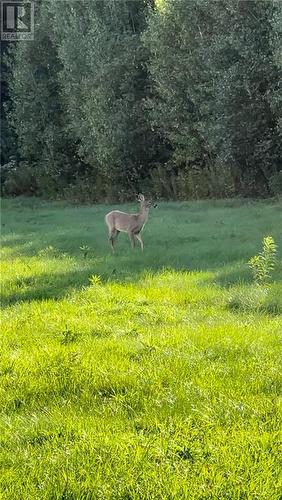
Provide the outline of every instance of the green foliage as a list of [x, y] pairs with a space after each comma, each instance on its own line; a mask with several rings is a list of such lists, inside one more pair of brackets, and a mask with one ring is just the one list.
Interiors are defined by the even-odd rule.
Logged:
[[62, 66], [59, 75], [62, 93], [69, 119], [69, 131], [77, 141], [80, 155], [93, 169], [98, 170], [108, 181], [120, 183], [120, 191], [130, 189], [134, 192], [140, 179], [146, 174], [152, 154], [151, 131], [147, 122], [143, 104], [146, 93], [146, 73], [144, 65], [146, 54], [140, 42], [140, 33], [144, 26], [146, 10], [146, 2], [139, 0], [132, 2], [122, 0], [118, 2], [91, 1], [84, 2], [82, 7], [78, 2], [49, 2], [54, 21], [54, 25], [59, 58]]
[[278, 284], [273, 284], [270, 288], [269, 284], [257, 286], [257, 282], [252, 286], [241, 283], [240, 285], [236, 285], [231, 287], [227, 301], [227, 308], [232, 311], [242, 314], [254, 314], [261, 313], [279, 317], [282, 313], [282, 301], [281, 286]]
[[157, 198], [181, 200], [194, 199], [217, 198], [228, 198], [235, 194], [234, 184], [231, 169], [223, 165], [218, 165], [214, 164], [206, 167], [192, 167], [187, 166], [176, 171], [168, 166], [158, 166], [151, 170], [149, 182], [144, 183], [144, 188], [149, 190]]
[[[250, 283], [245, 264], [248, 255], [254, 252], [261, 235], [268, 229], [280, 246], [282, 242], [280, 227], [281, 203], [247, 202], [240, 200], [174, 203], [159, 203], [159, 209], [151, 213], [144, 235], [145, 252], [132, 252], [125, 237], [121, 235], [117, 255], [111, 256], [103, 215], [112, 208], [106, 205], [74, 207], [61, 202], [47, 203], [35, 198], [18, 198], [2, 201], [2, 212], [0, 406], [1, 459], [3, 465], [0, 477], [0, 497], [6, 500], [20, 500], [62, 498], [112, 500], [130, 498], [135, 500], [186, 499], [279, 499], [280, 450], [278, 436], [281, 427], [278, 403], [281, 392], [280, 360], [281, 356], [282, 272], [281, 259], [275, 269], [275, 282], [262, 288]], [[85, 260], [79, 248], [82, 242], [94, 249]], [[126, 205], [120, 209], [134, 211], [136, 206]]]
[[90, 247], [87, 245], [83, 245], [79, 247], [81, 252], [82, 252], [84, 259], [86, 259], [88, 254], [90, 250]]
[[32, 165], [25, 161], [18, 162], [12, 158], [9, 162], [1, 166], [1, 190], [3, 195], [10, 196], [14, 196], [23, 195], [29, 196], [33, 195], [37, 192], [38, 188], [38, 184], [36, 176], [36, 165]]
[[[154, 11], [149, 18], [148, 28], [144, 34], [143, 39], [150, 52], [149, 71], [151, 79], [152, 89], [151, 96], [148, 101], [152, 125], [164, 140], [171, 145], [171, 162], [174, 168], [188, 167], [192, 168], [212, 162], [213, 158], [208, 144], [198, 128], [203, 118], [199, 105], [198, 92], [202, 82], [203, 61], [201, 51], [201, 23], [200, 19], [203, 13], [204, 2], [187, 2], [178, 0], [174, 1], [166, 1], [163, 7]], [[204, 18], [202, 23], [207, 22]]]
[[[271, 33], [271, 42], [272, 54], [273, 60], [277, 68], [278, 76], [277, 82], [276, 86], [272, 88], [269, 96], [269, 100], [271, 105], [274, 112], [277, 117], [276, 127], [281, 139], [282, 133], [282, 87], [281, 83], [282, 79], [282, 6], [280, 2], [276, 2], [275, 7], [271, 21], [272, 30]], [[281, 162], [280, 163], [280, 170], [282, 169]]]
[[[26, 177], [36, 178], [33, 188], [36, 194], [82, 202], [128, 200], [141, 189], [163, 197], [178, 199], [234, 196], [267, 196], [279, 193], [279, 176], [282, 168], [281, 131], [281, 71], [282, 7], [277, 1], [248, 0], [211, 2], [207, 0], [160, 0], [155, 3], [149, 0], [118, 1], [87, 0], [83, 2], [47, 0], [36, 4], [35, 41], [13, 44], [5, 77], [4, 94], [5, 99], [3, 163], [7, 165], [13, 156], [26, 170]], [[16, 184], [14, 172], [5, 193], [12, 193], [11, 184]], [[14, 194], [24, 194], [26, 182], [21, 193], [15, 185]], [[9, 132], [5, 119], [9, 116]]]
[[[9, 81], [8, 74], [7, 62], [9, 50], [9, 45], [5, 40], [1, 40], [0, 48], [1, 52], [1, 76], [0, 74], [1, 82], [0, 86], [1, 98], [0, 103], [1, 111], [0, 122], [1, 138], [0, 136], [1, 144], [0, 150], [1, 160], [1, 167], [17, 156], [17, 152], [15, 132], [9, 124], [8, 119], [8, 114], [11, 102], [10, 99], [8, 81]], [[2, 183], [2, 177], [1, 180]]]
[[78, 336], [78, 335], [71, 330], [67, 328], [67, 325], [66, 328], [62, 331], [60, 335], [61, 339], [61, 343], [62, 345], [66, 345], [70, 344], [76, 340]]
[[15, 135], [11, 127], [10, 128], [6, 115], [3, 109], [1, 112], [1, 120], [0, 124], [1, 136], [1, 166], [8, 164], [11, 159], [16, 156], [17, 152], [16, 146]]
[[274, 195], [281, 196], [282, 194], [282, 170], [274, 174], [270, 179], [270, 187], [271, 191]]
[[254, 278], [257, 283], [264, 283], [269, 281], [274, 270], [277, 259], [277, 246], [272, 236], [266, 236], [263, 240], [263, 250], [257, 255], [251, 258], [249, 262], [249, 265], [253, 273]]
[[92, 275], [89, 280], [90, 284], [93, 286], [100, 285], [101, 283], [101, 277], [98, 275]]
[[205, 0], [190, 2], [183, 0], [168, 0], [149, 18], [149, 27], [144, 37], [151, 53], [149, 68], [152, 81], [153, 92], [149, 102], [152, 122], [162, 137], [170, 143], [172, 152], [171, 159], [174, 169], [216, 164], [231, 167], [236, 191], [246, 195], [266, 195], [269, 191], [269, 180], [276, 172], [281, 156], [281, 141], [276, 129], [277, 113], [270, 105], [269, 96], [278, 87], [279, 77], [276, 62], [272, 59], [271, 32], [270, 22], [277, 8], [275, 2], [245, 1], [234, 2], [230, 0], [212, 3]]
[[[48, 193], [53, 190], [60, 189], [61, 184], [67, 182], [76, 166], [73, 154], [73, 146], [68, 139], [67, 132], [67, 124], [62, 102], [59, 82], [57, 76], [60, 68], [60, 64], [54, 42], [51, 19], [47, 10], [45, 2], [37, 2], [36, 7], [36, 17], [34, 41], [22, 42], [15, 45], [11, 52], [9, 68], [9, 80], [11, 97], [10, 124], [16, 131], [19, 156], [26, 162], [17, 170], [22, 171], [25, 165], [27, 170], [26, 177], [30, 175], [30, 170], [35, 166], [35, 174], [37, 178], [37, 184], [39, 195], [41, 191]], [[21, 194], [25, 193], [24, 189]]]
[[[271, 57], [271, 45], [269, 40], [271, 36], [270, 20], [276, 7], [276, 2], [245, 1], [235, 4], [230, 1], [225, 1], [221, 16], [217, 17], [213, 39], [209, 49], [215, 52], [215, 57], [207, 58], [213, 78], [212, 100], [210, 104], [208, 127], [209, 143], [213, 144], [221, 159], [229, 163], [233, 168], [237, 190], [248, 195], [265, 195], [269, 193], [269, 180], [276, 171], [276, 166], [281, 154], [281, 142], [275, 128], [277, 119], [269, 103], [269, 95], [279, 80], [276, 66]], [[234, 26], [234, 30], [227, 27]]]

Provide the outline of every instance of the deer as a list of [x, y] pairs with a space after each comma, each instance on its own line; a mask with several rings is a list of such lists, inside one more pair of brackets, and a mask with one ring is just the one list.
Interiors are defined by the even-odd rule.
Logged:
[[105, 219], [109, 232], [109, 237], [108, 237], [111, 248], [114, 254], [114, 244], [120, 232], [123, 232], [128, 234], [132, 249], [134, 249], [136, 238], [140, 243], [142, 253], [144, 250], [144, 244], [140, 233], [148, 220], [149, 212], [151, 207], [157, 208], [157, 204], [149, 200], [146, 201], [143, 194], [138, 194], [137, 200], [140, 204], [140, 211], [136, 214], [130, 214], [117, 210], [112, 211], [105, 215]]

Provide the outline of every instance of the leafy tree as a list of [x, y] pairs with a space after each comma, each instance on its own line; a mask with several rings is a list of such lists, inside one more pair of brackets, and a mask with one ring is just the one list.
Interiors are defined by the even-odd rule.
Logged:
[[140, 41], [140, 35], [144, 27], [147, 2], [143, 0], [129, 1], [125, 0], [104, 2], [100, 0], [93, 0], [82, 2], [60, 2], [50, 1], [49, 7], [54, 16], [55, 35], [61, 66], [59, 76], [65, 105], [68, 113], [69, 129], [78, 144], [81, 158], [108, 179], [108, 185], [114, 185], [115, 192], [119, 188], [122, 197], [124, 189], [138, 190], [138, 181], [148, 173], [148, 165], [154, 154], [153, 136], [144, 111], [144, 103], [147, 91], [147, 80], [146, 69], [144, 65], [147, 55]]
[[205, 80], [204, 65], [202, 58], [202, 29], [209, 31], [211, 19], [208, 13], [207, 2], [187, 2], [183, 0], [158, 0], [156, 9], [151, 11], [148, 23], [148, 28], [145, 33], [143, 39], [150, 52], [149, 72], [151, 77], [152, 89], [151, 95], [148, 100], [152, 124], [161, 137], [168, 141], [172, 149], [172, 159], [171, 163], [178, 167], [188, 165], [192, 167], [197, 164], [201, 164], [212, 159], [212, 153], [206, 139], [202, 134], [199, 127], [202, 119], [202, 113], [199, 107], [199, 88]]
[[[4, 94], [10, 119], [2, 153], [4, 158], [9, 159], [14, 147], [13, 132], [16, 136], [20, 166], [12, 164], [14, 176], [21, 174], [17, 187], [22, 183], [28, 187], [30, 178], [39, 192], [46, 193], [52, 189], [59, 193], [74, 186], [82, 193], [94, 191], [102, 197], [127, 198], [135, 191], [145, 187], [165, 196], [214, 196], [233, 192], [234, 184], [239, 195], [265, 195], [278, 192], [281, 179], [281, 156], [282, 109], [281, 84], [282, 64], [281, 53], [282, 9], [279, 2], [254, 0], [197, 0], [190, 2], [183, 0], [108, 0], [61, 1], [46, 0], [36, 2], [35, 41], [14, 44], [10, 58], [8, 79], [9, 96], [4, 84]], [[4, 114], [2, 128], [7, 130]], [[27, 181], [22, 178], [26, 171]]]
[[250, 195], [268, 193], [269, 183], [282, 152], [276, 128], [276, 118], [269, 102], [269, 93], [277, 86], [278, 78], [277, 68], [272, 59], [271, 36], [272, 30], [271, 21], [275, 7], [273, 2], [262, 2], [255, 0], [222, 0], [212, 3], [206, 0], [187, 2], [183, 0], [165, 0], [158, 3], [159, 8], [151, 14], [145, 39], [151, 53], [150, 72], [154, 93], [149, 103], [153, 123], [161, 135], [168, 139], [173, 149], [172, 162], [178, 166], [193, 168], [195, 164], [217, 163], [231, 166], [238, 193]]
[[7, 164], [10, 159], [16, 156], [17, 153], [16, 148], [16, 144], [15, 135], [12, 129], [9, 125], [7, 117], [7, 114], [9, 110], [10, 103], [10, 99], [8, 87], [8, 83], [7, 66], [6, 61], [8, 56], [9, 46], [9, 42], [2, 41], [1, 44], [1, 165]]
[[277, 69], [272, 59], [272, 53], [270, 40], [272, 31], [270, 21], [272, 17], [274, 6], [273, 2], [251, 1], [247, 0], [234, 2], [227, 0], [221, 3], [221, 15], [216, 16], [215, 33], [210, 45], [211, 58], [207, 57], [214, 81], [213, 100], [210, 107], [210, 118], [207, 129], [209, 140], [221, 158], [232, 165], [238, 191], [242, 194], [253, 195], [269, 193], [269, 181], [275, 171], [278, 158], [281, 154], [280, 142], [275, 128], [276, 124], [276, 118], [270, 106], [268, 97], [272, 89], [276, 87], [278, 79]]
[[63, 177], [68, 175], [68, 168], [71, 168], [69, 160], [72, 152], [70, 142], [66, 135], [66, 123], [60, 97], [60, 88], [57, 76], [60, 66], [52, 32], [52, 27], [46, 5], [44, 2], [36, 4], [35, 17], [36, 21], [34, 41], [22, 42], [15, 44], [10, 61], [10, 72], [9, 83], [12, 105], [10, 113], [10, 123], [16, 132], [20, 158], [24, 160], [23, 167], [34, 168], [38, 177], [44, 179], [43, 189], [47, 189], [47, 185], [52, 179], [57, 182]]
[[270, 95], [270, 101], [273, 107], [274, 111], [277, 116], [277, 125], [281, 138], [282, 132], [282, 4], [279, 2], [274, 2], [273, 15], [271, 20], [272, 26], [272, 35], [271, 39], [272, 45], [272, 55], [275, 65], [277, 66], [278, 74], [277, 84]]
[[[273, 16], [271, 21], [272, 25], [272, 35], [271, 39], [272, 45], [272, 53], [273, 61], [277, 68], [278, 77], [276, 84], [269, 93], [269, 101], [273, 112], [276, 118], [276, 124], [275, 133], [278, 135], [281, 145], [282, 141], [282, 6], [280, 2], [274, 2]], [[270, 181], [270, 187], [273, 194], [282, 195], [282, 151], [280, 146], [280, 154], [276, 162], [276, 172], [275, 169]]]

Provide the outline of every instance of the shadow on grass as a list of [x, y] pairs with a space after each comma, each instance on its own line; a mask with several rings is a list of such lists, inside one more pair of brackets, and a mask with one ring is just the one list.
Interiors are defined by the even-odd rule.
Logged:
[[[67, 254], [72, 260], [73, 269], [63, 272], [58, 272], [11, 279], [11, 289], [9, 294], [3, 290], [1, 302], [2, 307], [8, 307], [21, 302], [49, 300], [59, 300], [74, 291], [78, 291], [85, 286], [89, 286], [91, 275], [99, 275], [102, 282], [109, 282], [132, 283], [137, 281], [147, 272], [154, 274], [164, 269], [180, 272], [195, 271], [212, 273], [211, 277], [203, 276], [202, 285], [215, 285], [227, 290], [237, 284], [248, 285], [252, 284], [252, 276], [246, 260], [238, 257], [236, 252], [228, 255], [228, 263], [221, 262], [225, 255], [214, 249], [208, 249], [203, 245], [197, 247], [198, 252], [194, 252], [193, 242], [188, 245], [166, 248], [164, 244], [159, 254], [159, 245], [155, 242], [142, 254], [138, 246], [133, 252], [127, 246], [126, 237], [118, 247], [116, 255], [112, 256], [106, 242], [100, 243], [100, 247], [93, 258], [91, 250], [88, 257], [84, 260], [78, 245], [71, 236], [64, 239], [48, 232], [42, 237], [31, 242], [29, 247], [25, 246], [23, 251], [18, 246], [20, 241], [24, 241], [27, 246], [29, 242], [19, 237], [11, 240], [7, 244], [10, 248], [17, 247], [16, 252], [19, 257], [35, 256], [41, 259], [58, 258], [58, 269], [62, 256], [61, 249], [71, 249]], [[278, 281], [282, 270], [278, 270]], [[62, 243], [58, 250], [58, 240]], [[272, 310], [276, 309], [275, 302]], [[53, 243], [57, 247], [52, 247]], [[199, 262], [202, 264], [200, 269]]]
[[[144, 264], [140, 259], [137, 263], [137, 266], [133, 269], [124, 263], [121, 267], [118, 258], [111, 258], [110, 261], [97, 262], [97, 259], [79, 260], [75, 261], [75, 265], [80, 267], [80, 269], [74, 269], [67, 272], [58, 272], [47, 274], [34, 275], [26, 277], [15, 277], [9, 281], [8, 285], [10, 290], [5, 291], [5, 283], [2, 287], [1, 292], [1, 305], [2, 309], [20, 303], [35, 301], [42, 301], [50, 299], [55, 300], [59, 300], [68, 296], [71, 292], [78, 291], [90, 285], [91, 276], [99, 276], [102, 283], [115, 282], [126, 284], [137, 282], [147, 272], [157, 273], [165, 267], [161, 263], [152, 267], [144, 268]], [[169, 267], [172, 271], [184, 271], [183, 266], [176, 268]]]
[[236, 262], [218, 269], [215, 274], [215, 278], [213, 281], [214, 283], [223, 288], [229, 288], [237, 284], [243, 283], [248, 284], [252, 283], [252, 277], [251, 272], [246, 262], [242, 261], [240, 262]]
[[[254, 278], [251, 270], [249, 267], [247, 259], [233, 262], [227, 265], [222, 266], [215, 270], [215, 276], [212, 282], [223, 288], [229, 289], [235, 285], [249, 285], [254, 284]], [[273, 281], [277, 282], [282, 284], [282, 261], [277, 258], [277, 261], [273, 275]]]
[[66, 273], [47, 274], [22, 278], [15, 280], [17, 291], [13, 292], [9, 295], [5, 295], [5, 290], [2, 292], [1, 303], [2, 308], [9, 307], [18, 303], [29, 302], [34, 300], [38, 301], [49, 300], [47, 299], [57, 300], [61, 299], [73, 291], [78, 290], [89, 284], [89, 279], [92, 274], [90, 269], [88, 268], [81, 270], [77, 270]]
[[156, 274], [164, 269], [168, 269], [172, 271], [183, 272], [187, 271], [183, 265], [168, 266], [163, 262], [151, 262], [152, 266], [145, 267], [142, 258], [135, 260], [135, 266], [132, 267], [132, 262], [125, 256], [120, 262], [117, 256], [100, 262], [96, 259], [82, 260], [76, 260], [74, 265], [80, 268], [64, 272], [58, 272], [47, 274], [33, 275], [26, 277], [16, 276], [10, 279], [6, 285], [10, 288], [5, 291], [5, 282], [2, 287], [1, 292], [1, 305], [2, 309], [20, 303], [35, 301], [42, 301], [50, 299], [55, 300], [60, 300], [72, 293], [90, 285], [91, 277], [98, 276], [102, 283], [120, 283], [125, 285], [131, 283], [136, 283], [147, 273]]
[[275, 282], [268, 286], [262, 285], [257, 285], [245, 286], [241, 288], [236, 286], [232, 289], [230, 291], [226, 306], [231, 311], [235, 313], [258, 313], [267, 314], [273, 316], [280, 316], [282, 313], [282, 284]]
[[[90, 285], [90, 279], [93, 274], [97, 274], [97, 268], [90, 266], [83, 269], [70, 271], [65, 273], [47, 274], [15, 279], [15, 285], [19, 288], [15, 292], [8, 295], [3, 294], [1, 304], [3, 309], [18, 304], [34, 301], [38, 302], [48, 300], [61, 300], [68, 297], [72, 292], [78, 291]], [[238, 281], [238, 274], [236, 275], [234, 270], [229, 276], [225, 269], [222, 278], [219, 274], [219, 280], [213, 280], [212, 283], [220, 284], [223, 289], [229, 290], [226, 299], [226, 309], [235, 314], [240, 314], [244, 313], [251, 314], [255, 313], [266, 314], [273, 316], [280, 316], [282, 313], [282, 283], [273, 283], [267, 291], [262, 287], [256, 287], [250, 280], [242, 282], [243, 271], [241, 274], [241, 282]], [[147, 270], [134, 274], [110, 268], [99, 275], [102, 283], [113, 282], [128, 283], [135, 282], [142, 277]], [[211, 284], [211, 280], [203, 280], [202, 285], [207, 285]], [[170, 269], [173, 271], [181, 271], [181, 269]], [[161, 269], [155, 269], [156, 274]], [[243, 285], [238, 287], [235, 285]]]

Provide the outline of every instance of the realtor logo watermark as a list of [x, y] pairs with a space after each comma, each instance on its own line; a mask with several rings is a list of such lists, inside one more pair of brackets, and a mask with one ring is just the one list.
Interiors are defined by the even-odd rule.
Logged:
[[15, 1], [1, 0], [1, 40], [11, 41], [28, 40], [34, 40], [34, 1]]

